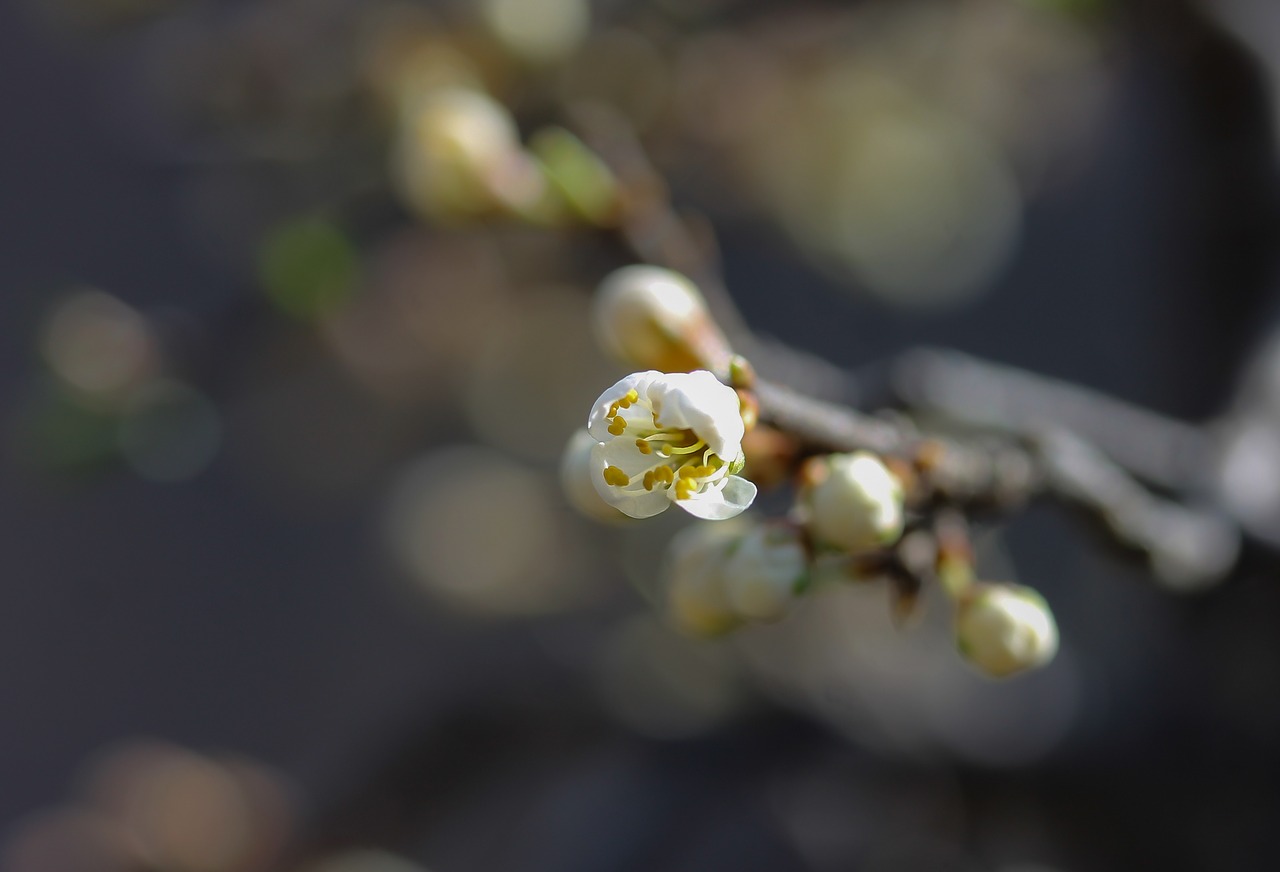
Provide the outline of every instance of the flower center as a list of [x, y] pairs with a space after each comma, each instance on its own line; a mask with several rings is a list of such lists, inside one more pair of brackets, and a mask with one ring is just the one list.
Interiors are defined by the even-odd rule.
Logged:
[[694, 430], [665, 428], [658, 424], [659, 413], [633, 389], [610, 405], [608, 431], [614, 439], [626, 439], [631, 441], [636, 452], [652, 461], [648, 467], [631, 476], [618, 466], [608, 465], [603, 471], [604, 480], [610, 486], [633, 492], [667, 489], [675, 500], [686, 500], [709, 488], [721, 486], [726, 482], [729, 470], [723, 459], [713, 453], [705, 441]]

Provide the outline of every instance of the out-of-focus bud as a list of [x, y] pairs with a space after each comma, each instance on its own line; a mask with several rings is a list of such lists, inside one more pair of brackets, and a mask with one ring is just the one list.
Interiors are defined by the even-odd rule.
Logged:
[[143, 315], [119, 299], [97, 290], [85, 289], [77, 292], [59, 303], [46, 324], [41, 344], [44, 357], [54, 372], [76, 390], [94, 398], [109, 399], [124, 396], [154, 376], [160, 362], [159, 343], [150, 324]]
[[677, 629], [694, 636], [711, 637], [721, 635], [739, 626], [742, 621], [731, 605], [727, 594], [723, 568], [727, 557], [742, 535], [743, 526], [734, 522], [701, 523], [681, 532], [672, 542], [669, 550], [665, 592], [665, 606], [668, 618]]
[[799, 586], [806, 577], [808, 565], [807, 553], [796, 528], [783, 524], [761, 524], [742, 536], [725, 561], [722, 570], [726, 595], [731, 608], [743, 618], [764, 621], [776, 620], [784, 616], [794, 600]]
[[810, 463], [809, 479], [802, 488], [801, 505], [805, 519], [817, 539], [826, 544], [854, 553], [870, 550], [893, 543], [902, 535], [904, 521], [903, 490], [901, 483], [880, 459], [868, 452], [857, 452], [850, 454], [834, 454]]
[[686, 277], [670, 270], [648, 265], [632, 265], [615, 271], [604, 279], [596, 293], [593, 316], [598, 340], [605, 350], [627, 363], [668, 372], [679, 372], [705, 368], [718, 373], [726, 370], [732, 355], [727, 341], [711, 317], [701, 293]]
[[548, 127], [535, 133], [529, 143], [529, 151], [538, 162], [547, 180], [563, 200], [572, 217], [596, 226], [608, 226], [614, 222], [618, 205], [618, 188], [616, 180], [610, 168], [578, 138], [564, 128]]
[[515, 56], [532, 63], [550, 63], [562, 60], [574, 52], [587, 35], [590, 25], [590, 4], [585, 0], [480, 0], [480, 11], [484, 22], [491, 33], [502, 46]]
[[956, 620], [956, 638], [959, 651], [977, 669], [991, 677], [1006, 677], [1025, 670], [1045, 665], [1055, 656], [1058, 646], [1058, 633], [1055, 621], [1045, 600], [1035, 591], [1026, 587], [1007, 584], [983, 584], [977, 586], [959, 602]]
[[463, 87], [441, 87], [427, 92], [403, 111], [399, 141], [393, 155], [393, 172], [408, 205], [430, 219], [448, 221], [465, 220], [504, 210], [521, 214], [537, 210], [535, 205], [546, 199], [546, 182], [535, 163], [521, 147], [516, 124], [506, 108], [481, 91]]
[[592, 459], [592, 452], [597, 443], [587, 430], [583, 429], [576, 432], [570, 439], [562, 456], [560, 471], [561, 484], [569, 503], [584, 516], [593, 520], [608, 522], [619, 522], [625, 520], [627, 516], [603, 499], [592, 481], [595, 469]]

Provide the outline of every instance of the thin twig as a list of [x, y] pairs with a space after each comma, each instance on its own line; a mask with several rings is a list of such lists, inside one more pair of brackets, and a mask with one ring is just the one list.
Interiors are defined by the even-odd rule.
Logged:
[[1211, 440], [1200, 427], [1177, 421], [1080, 386], [1038, 375], [1017, 368], [990, 363], [959, 352], [922, 347], [902, 355], [891, 365], [889, 376], [895, 401], [906, 409], [942, 416], [955, 423], [1011, 434], [1029, 434], [1051, 427], [1065, 429], [1091, 444], [1130, 473], [1154, 485], [1183, 493], [1205, 493], [1213, 452]]

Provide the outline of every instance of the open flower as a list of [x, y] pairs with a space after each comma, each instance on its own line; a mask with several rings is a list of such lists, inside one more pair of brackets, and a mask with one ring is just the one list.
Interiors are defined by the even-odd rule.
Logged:
[[736, 392], [718, 381], [712, 373], [701, 370], [690, 373], [640, 372], [625, 377], [601, 395], [590, 414], [588, 430], [597, 443], [592, 451], [593, 483], [606, 502], [633, 518], [647, 518], [661, 513], [673, 502], [696, 517], [712, 520], [728, 519], [743, 512], [756, 497], [756, 485], [737, 475], [745, 461], [741, 445], [745, 429]]

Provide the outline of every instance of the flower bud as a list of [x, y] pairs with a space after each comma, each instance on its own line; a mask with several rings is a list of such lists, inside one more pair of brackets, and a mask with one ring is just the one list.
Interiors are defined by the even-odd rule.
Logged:
[[860, 451], [852, 454], [834, 454], [820, 460], [812, 480], [805, 485], [801, 494], [801, 504], [804, 516], [815, 537], [825, 544], [856, 554], [893, 543], [902, 535], [904, 521], [903, 490], [901, 483], [880, 460], [869, 452]]
[[741, 619], [731, 606], [727, 593], [723, 568], [729, 553], [742, 534], [742, 526], [735, 522], [701, 523], [683, 531], [674, 538], [669, 549], [665, 591], [665, 606], [668, 618], [677, 629], [694, 636], [711, 637], [720, 635], [739, 626]]
[[587, 430], [583, 429], [574, 433], [565, 447], [560, 466], [560, 480], [562, 488], [571, 506], [588, 519], [607, 522], [623, 521], [626, 517], [621, 511], [608, 503], [602, 498], [592, 480], [595, 470], [591, 455], [597, 443]]
[[588, 0], [480, 0], [479, 6], [483, 22], [502, 47], [517, 57], [533, 63], [540, 64], [562, 61], [573, 53], [587, 36], [590, 26], [591, 8]]
[[761, 524], [742, 536], [725, 561], [721, 571], [724, 577], [725, 593], [730, 606], [741, 618], [762, 621], [776, 620], [784, 616], [795, 598], [798, 586], [806, 576], [808, 565], [807, 554], [796, 528], [779, 524]]
[[595, 297], [593, 317], [598, 340], [604, 349], [628, 364], [670, 372], [685, 372], [703, 368], [718, 372], [726, 368], [731, 355], [727, 341], [714, 322], [698, 289], [685, 276], [656, 266], [634, 265], [616, 270], [603, 280]]
[[974, 588], [971, 593], [959, 602], [956, 620], [956, 639], [960, 653], [979, 670], [992, 677], [1004, 677], [1049, 663], [1058, 649], [1058, 634], [1056, 624], [1045, 600], [1035, 591], [1027, 587], [1005, 584], [983, 584]]
[[542, 199], [546, 191], [545, 180], [520, 144], [516, 125], [507, 109], [487, 95], [471, 88], [449, 86], [432, 89], [405, 108], [393, 167], [401, 192], [408, 205], [430, 218], [453, 221], [479, 217], [501, 209], [519, 212]]

